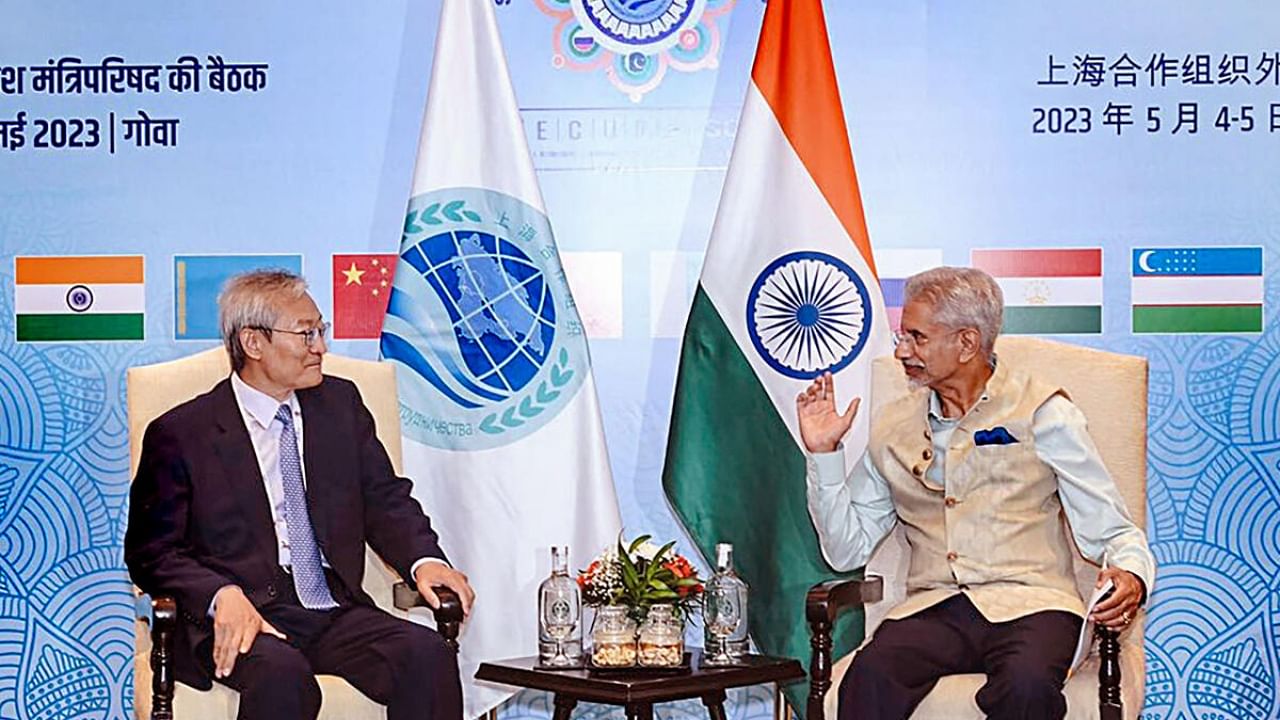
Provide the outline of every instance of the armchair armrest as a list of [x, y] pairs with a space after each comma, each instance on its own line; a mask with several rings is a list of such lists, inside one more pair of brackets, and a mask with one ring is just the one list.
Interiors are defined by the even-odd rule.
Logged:
[[846, 608], [856, 607], [881, 600], [883, 596], [883, 577], [870, 576], [862, 580], [832, 580], [814, 586], [808, 591], [806, 601], [806, 617], [810, 627], [811, 639], [810, 687], [806, 712], [806, 720], [824, 720], [823, 705], [825, 696], [831, 685], [832, 657], [832, 628], [837, 615]]
[[[432, 587], [440, 600], [440, 607], [432, 610], [438, 631], [452, 648], [457, 650], [460, 627], [464, 617], [460, 598], [453, 590], [443, 586]], [[397, 609], [406, 611], [416, 607], [429, 607], [416, 588], [401, 580], [393, 585], [393, 604]]]
[[150, 720], [173, 720], [174, 681], [172, 664], [174, 635], [178, 625], [177, 605], [174, 597], [160, 596], [153, 598], [144, 595], [139, 597], [136, 609], [138, 618], [149, 624], [152, 645], [149, 660], [152, 673], [152, 700]]

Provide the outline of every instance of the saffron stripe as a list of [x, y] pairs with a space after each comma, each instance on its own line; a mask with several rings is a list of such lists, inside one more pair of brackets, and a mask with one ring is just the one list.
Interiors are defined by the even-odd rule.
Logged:
[[751, 78], [772, 110], [785, 135], [872, 272], [877, 273], [871, 249], [825, 23], [821, 0], [787, 0], [767, 4]]

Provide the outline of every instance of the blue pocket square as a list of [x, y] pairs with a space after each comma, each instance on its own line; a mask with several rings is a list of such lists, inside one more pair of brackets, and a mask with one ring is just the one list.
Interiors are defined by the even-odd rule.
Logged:
[[1006, 428], [1001, 425], [989, 430], [980, 430], [974, 433], [974, 441], [976, 446], [991, 445], [1002, 445], [1013, 444], [1019, 442], [1016, 438], [1012, 436]]

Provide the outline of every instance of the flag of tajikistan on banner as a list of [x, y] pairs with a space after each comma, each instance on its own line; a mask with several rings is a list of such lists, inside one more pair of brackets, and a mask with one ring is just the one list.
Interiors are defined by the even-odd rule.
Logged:
[[473, 718], [504, 701], [511, 691], [471, 680], [480, 661], [537, 654], [536, 589], [550, 570], [550, 545], [570, 545], [570, 567], [585, 567], [594, 554], [617, 540], [620, 517], [608, 461], [586, 339], [567, 285], [531, 162], [490, 0], [444, 0], [425, 116], [394, 281], [381, 336], [381, 357], [396, 364], [402, 423], [404, 465], [453, 565], [468, 575], [478, 598], [459, 642], [466, 717]]
[[[794, 398], [820, 373], [832, 371], [842, 410], [853, 395], [868, 395], [871, 359], [890, 352], [889, 329], [875, 273], [820, 0], [776, 0], [769, 3], [716, 220], [685, 332], [663, 476], [664, 487], [675, 509], [704, 556], [711, 559], [716, 542], [733, 542], [738, 570], [751, 587], [750, 633], [757, 645], [770, 654], [808, 658], [809, 646], [804, 604], [807, 588], [836, 575], [824, 561], [806, 507], [805, 467]], [[836, 654], [847, 653], [861, 640], [861, 617], [851, 617], [836, 633]], [[864, 411], [844, 444], [850, 465], [864, 451], [869, 423]], [[789, 688], [792, 705], [803, 713], [804, 686]]]
[[971, 266], [983, 270], [993, 276], [1001, 288], [1005, 303], [1003, 332], [1009, 334], [1100, 334], [1102, 330], [1103, 285], [1102, 274], [1102, 248], [975, 249], [971, 253]]

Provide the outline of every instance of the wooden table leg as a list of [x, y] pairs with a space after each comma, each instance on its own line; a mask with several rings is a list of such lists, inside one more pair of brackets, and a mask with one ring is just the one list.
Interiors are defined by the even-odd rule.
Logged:
[[717, 690], [702, 695], [702, 702], [707, 709], [710, 720], [726, 720], [726, 715], [724, 709], [725, 694], [723, 690]]
[[572, 710], [577, 706], [577, 699], [559, 694], [554, 695], [554, 709], [553, 720], [570, 720]]
[[653, 720], [653, 708], [651, 703], [630, 703], [625, 706], [626, 714], [628, 720]]

